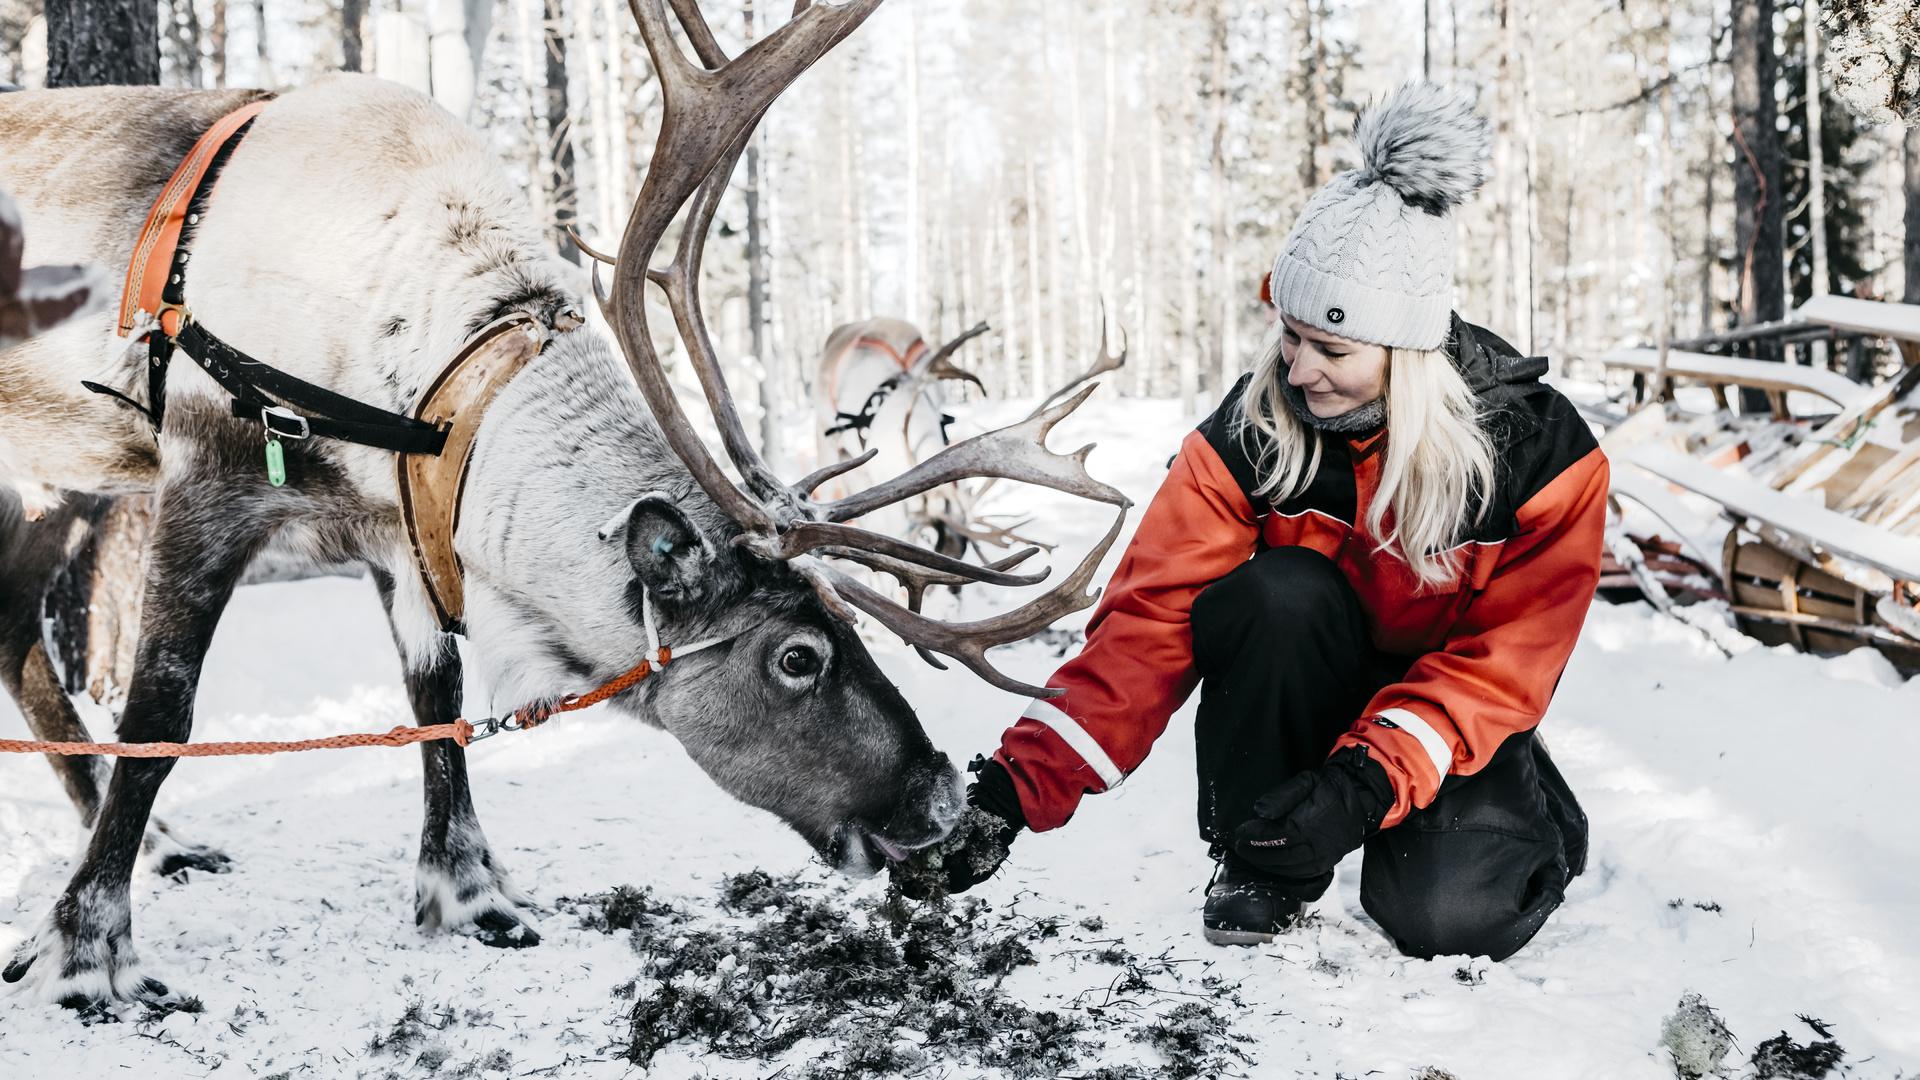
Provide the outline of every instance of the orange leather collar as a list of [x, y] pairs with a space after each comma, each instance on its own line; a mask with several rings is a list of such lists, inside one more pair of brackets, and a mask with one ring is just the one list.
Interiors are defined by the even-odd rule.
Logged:
[[545, 327], [526, 313], [513, 313], [490, 324], [472, 337], [418, 398], [412, 417], [445, 428], [448, 437], [440, 455], [397, 454], [396, 467], [401, 506], [417, 570], [440, 630], [457, 633], [464, 615], [463, 571], [453, 545], [473, 441], [488, 406], [505, 384], [539, 353], [547, 338]]
[[193, 194], [222, 145], [244, 124], [253, 119], [270, 102], [261, 99], [227, 115], [201, 136], [162, 190], [148, 216], [134, 248], [123, 293], [118, 332], [121, 337], [129, 335], [141, 313], [161, 316], [162, 330], [170, 337], [179, 331], [179, 312], [170, 308], [162, 301]]

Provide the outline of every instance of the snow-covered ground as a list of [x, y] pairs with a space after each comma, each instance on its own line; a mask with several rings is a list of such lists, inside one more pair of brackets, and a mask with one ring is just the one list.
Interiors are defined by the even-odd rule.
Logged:
[[[1797, 1014], [1823, 1019], [1845, 1050], [1848, 1076], [1892, 1078], [1920, 1073], [1920, 830], [1914, 827], [1912, 763], [1920, 758], [1920, 681], [1907, 685], [1873, 652], [1826, 660], [1752, 646], [1727, 659], [1695, 630], [1636, 607], [1595, 607], [1542, 731], [1593, 820], [1592, 866], [1534, 942], [1510, 961], [1404, 959], [1358, 908], [1358, 858], [1348, 860], [1313, 925], [1259, 949], [1214, 949], [1199, 936], [1198, 902], [1210, 867], [1194, 834], [1191, 707], [1181, 712], [1147, 764], [1118, 793], [1089, 800], [1066, 829], [1017, 841], [1008, 869], [977, 894], [1030, 915], [1101, 916], [1111, 937], [1139, 956], [1165, 955], [1238, 984], [1242, 1007], [1228, 1011], [1257, 1076], [1408, 1077], [1430, 1066], [1462, 1078], [1670, 1077], [1660, 1026], [1685, 991], [1700, 992], [1740, 1041], [1729, 1068], [1778, 1031], [1812, 1039]], [[610, 1077], [639, 1073], [615, 1056], [631, 1003], [612, 992], [640, 972], [624, 931], [603, 935], [556, 911], [541, 918], [542, 945], [517, 953], [415, 932], [411, 917], [412, 863], [421, 806], [418, 753], [379, 748], [180, 763], [158, 804], [178, 833], [225, 848], [234, 872], [176, 882], [144, 872], [134, 882], [136, 940], [151, 974], [204, 1001], [204, 1013], [85, 1027], [66, 1012], [0, 987], [0, 1077], [227, 1076], [531, 1075]], [[724, 874], [807, 869], [809, 850], [777, 820], [725, 797], [668, 737], [600, 709], [473, 748], [475, 802], [498, 855], [542, 904], [633, 883], [688, 909], [710, 910]], [[221, 623], [199, 698], [196, 740], [294, 739], [411, 722], [372, 584], [333, 579], [243, 589]], [[28, 935], [60, 889], [84, 836], [50, 771], [37, 756], [0, 759], [0, 954]], [[938, 673], [883, 635], [872, 646], [940, 746], [960, 763], [989, 748], [1024, 704], [957, 669]], [[1090, 467], [1145, 505], [1185, 429], [1171, 401], [1097, 400], [1054, 433], [1056, 450], [1100, 439]], [[1113, 980], [1116, 970], [1056, 947], [1006, 984], [1032, 1006], [1059, 1009]], [[1004, 493], [1003, 510], [1039, 514], [1029, 531], [1083, 546], [1106, 521], [1047, 495]], [[429, 1056], [369, 1049], [416, 1002], [463, 1017], [435, 1034]], [[767, 1076], [782, 1065], [709, 1058], [682, 1044], [656, 1058], [651, 1076]], [[996, 653], [1009, 673], [1038, 681], [1056, 660], [1035, 643]], [[963, 426], [1017, 419], [1017, 402], [964, 410]], [[1116, 1036], [1105, 1060], [1153, 1063], [1153, 1052]], [[11, 703], [0, 703], [0, 737], [26, 737]], [[940, 1066], [925, 1075], [971, 1077], [984, 1070]]]

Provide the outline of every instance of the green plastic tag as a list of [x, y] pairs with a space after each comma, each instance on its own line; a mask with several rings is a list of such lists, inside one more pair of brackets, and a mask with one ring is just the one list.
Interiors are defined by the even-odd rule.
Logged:
[[280, 440], [271, 438], [266, 441], [265, 452], [268, 479], [275, 488], [283, 486], [286, 481], [286, 475], [283, 446]]

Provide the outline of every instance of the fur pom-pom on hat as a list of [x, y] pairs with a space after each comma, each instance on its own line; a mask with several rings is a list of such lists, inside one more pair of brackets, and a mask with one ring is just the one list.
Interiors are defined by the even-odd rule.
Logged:
[[1460, 92], [1419, 81], [1407, 83], [1360, 117], [1354, 130], [1364, 167], [1340, 174], [1311, 197], [1284, 243], [1269, 280], [1272, 302], [1291, 317], [1348, 338], [1397, 348], [1434, 349], [1443, 346], [1450, 320], [1455, 239], [1451, 211], [1489, 179], [1490, 127]]
[[1489, 179], [1487, 162], [1491, 149], [1490, 125], [1461, 93], [1430, 83], [1416, 81], [1408, 83], [1356, 119], [1355, 138], [1366, 172], [1394, 190], [1406, 203], [1436, 216], [1462, 203]]

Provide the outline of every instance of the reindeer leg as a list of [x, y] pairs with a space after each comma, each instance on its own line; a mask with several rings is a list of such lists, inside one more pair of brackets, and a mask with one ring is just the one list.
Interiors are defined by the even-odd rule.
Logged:
[[[41, 638], [41, 604], [53, 581], [70, 562], [67, 540], [76, 521], [91, 517], [98, 529], [97, 501], [76, 495], [38, 522], [26, 522], [17, 515], [17, 503], [8, 495], [0, 507], [0, 683], [13, 698], [37, 740], [60, 742], [90, 742], [93, 738], [76, 711]], [[109, 759], [47, 754], [48, 761], [87, 828], [94, 826], [112, 767]], [[217, 849], [176, 840], [163, 821], [152, 820], [141, 847], [159, 874], [170, 875], [186, 869], [225, 873], [231, 860]], [[79, 598], [80, 611], [60, 613], [72, 618], [85, 618], [85, 596]]]
[[[36, 522], [25, 521], [16, 498], [8, 491], [0, 494], [0, 683], [16, 703], [36, 738], [47, 741], [92, 741], [62, 686], [41, 639], [40, 608], [50, 582], [68, 559], [68, 537], [85, 512], [85, 499], [74, 497]], [[48, 755], [48, 760], [83, 821], [89, 828], [97, 816], [109, 763], [97, 758]]]
[[[523, 948], [539, 944], [540, 936], [519, 911], [534, 905], [494, 857], [473, 809], [464, 749], [447, 739], [420, 743], [424, 767], [425, 812], [416, 875], [416, 924], [426, 931], [444, 930], [469, 934], [483, 943], [494, 947]], [[435, 654], [427, 658], [409, 657], [402, 647], [409, 698], [419, 726], [450, 723], [459, 717], [462, 700], [462, 667], [452, 637], [442, 636]], [[377, 568], [372, 574], [391, 618], [394, 578]]]
[[[190, 736], [194, 698], [201, 667], [218, 619], [245, 567], [276, 525], [268, 513], [264, 478], [251, 469], [244, 474], [214, 469], [188, 471], [171, 479], [162, 497], [153, 539], [137, 657], [117, 735], [125, 742], [184, 741]], [[130, 876], [141, 847], [153, 801], [175, 760], [122, 758], [116, 762], [88, 847], [64, 892], [33, 936], [22, 944], [0, 977], [14, 983], [33, 972], [40, 996], [77, 1009], [97, 1008], [112, 999], [167, 997], [167, 986], [142, 974], [131, 931]]]

